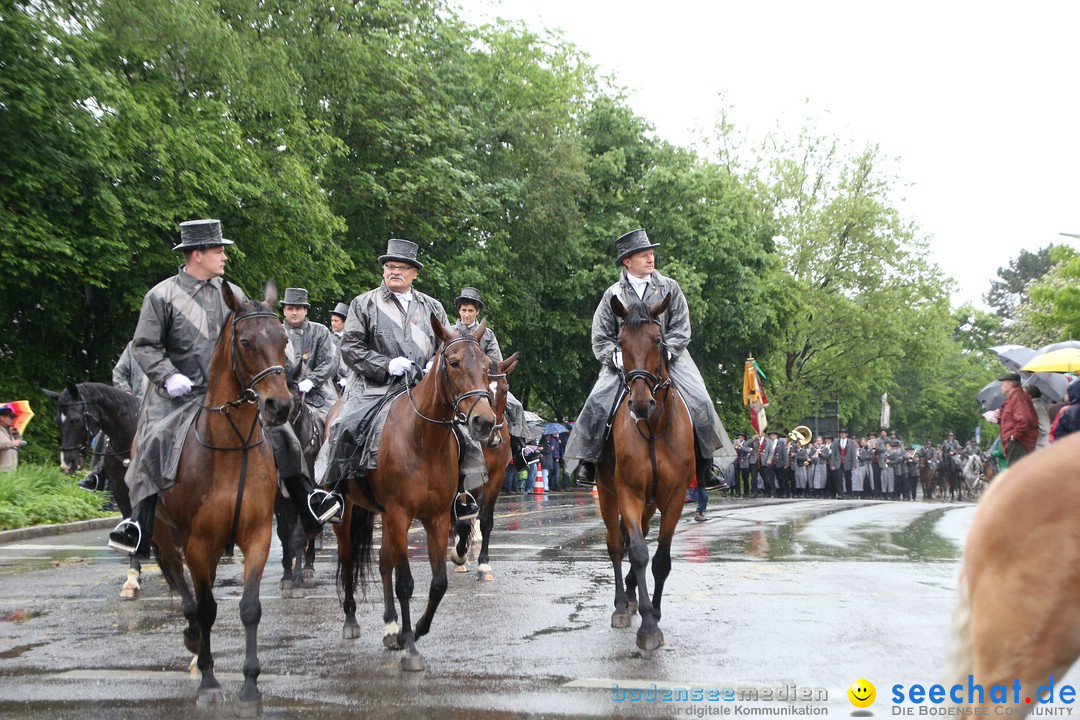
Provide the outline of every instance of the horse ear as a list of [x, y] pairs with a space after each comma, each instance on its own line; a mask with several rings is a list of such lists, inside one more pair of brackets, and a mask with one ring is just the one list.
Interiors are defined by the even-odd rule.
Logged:
[[226, 305], [235, 313], [240, 313], [240, 302], [233, 291], [231, 284], [227, 281], [222, 282], [222, 292]]
[[66, 389], [71, 399], [76, 401], [80, 399], [79, 393], [77, 385], [73, 382], [69, 382]]
[[499, 363], [499, 373], [509, 374], [515, 369], [519, 358], [519, 352], [514, 352], [513, 354]]
[[487, 318], [485, 317], [481, 322], [477, 329], [470, 333], [471, 337], [478, 342], [480, 342], [484, 335], [487, 329]]
[[610, 302], [610, 306], [617, 317], [621, 318], [625, 318], [626, 313], [626, 309], [619, 299], [616, 295], [612, 295]]
[[264, 291], [264, 299], [263, 304], [272, 311], [276, 312], [276, 307], [278, 299], [278, 289], [276, 283], [272, 278], [266, 284]]
[[44, 388], [40, 388], [41, 392], [47, 397], [55, 401], [59, 401], [60, 393]]
[[663, 300], [658, 303], [653, 305], [650, 309], [650, 313], [653, 318], [657, 318], [666, 311], [670, 304], [671, 298], [671, 293], [665, 296]]
[[449, 342], [453, 339], [453, 335], [439, 320], [432, 312], [429, 317], [430, 323], [435, 335], [441, 342], [445, 344]]

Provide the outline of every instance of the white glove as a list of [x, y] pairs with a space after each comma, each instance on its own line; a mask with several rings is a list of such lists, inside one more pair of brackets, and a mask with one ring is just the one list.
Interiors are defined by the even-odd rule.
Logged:
[[165, 389], [171, 398], [178, 398], [189, 393], [192, 388], [192, 383], [190, 379], [181, 373], [177, 372], [167, 378], [165, 382]]
[[346, 386], [347, 382], [347, 378], [343, 377], [339, 380], [338, 381], [338, 385], [344, 390]]
[[612, 362], [616, 369], [621, 370], [623, 369], [623, 358], [621, 349], [616, 348], [613, 352], [612, 357]]
[[433, 365], [433, 358], [426, 363], [426, 364], [423, 370], [423, 374], [425, 375], [429, 372]]
[[300, 393], [307, 393], [311, 391], [314, 386], [313, 380], [308, 379], [304, 379], [299, 382], [297, 386]]
[[390, 360], [388, 367], [388, 371], [391, 376], [402, 376], [412, 364], [408, 358], [402, 357], [397, 357]]

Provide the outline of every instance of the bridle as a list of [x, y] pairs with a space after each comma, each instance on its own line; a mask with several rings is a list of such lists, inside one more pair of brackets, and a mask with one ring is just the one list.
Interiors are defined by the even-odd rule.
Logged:
[[241, 370], [246, 374], [250, 374], [247, 368], [242, 368], [239, 360], [240, 356], [236, 330], [237, 324], [244, 320], [258, 318], [271, 318], [275, 321], [279, 320], [277, 314], [270, 311], [258, 311], [238, 316], [234, 315], [231, 322], [232, 326], [232, 368], [235, 378], [243, 388], [240, 401], [251, 403], [256, 402], [257, 398], [255, 386], [268, 376], [285, 373], [285, 368], [281, 365], [273, 365], [255, 373], [245, 387]]
[[[450, 378], [446, 353], [453, 345], [464, 342], [473, 343], [479, 348], [479, 342], [463, 332], [457, 337], [451, 340], [441, 349], [439, 356], [439, 373], [442, 379], [439, 385], [443, 400], [453, 409], [453, 420], [442, 420], [427, 417], [418, 409], [413, 398], [411, 387], [406, 390], [414, 413], [424, 420], [438, 425], [449, 426], [455, 424], [468, 425], [472, 415], [482, 397], [487, 398], [490, 405], [494, 407], [494, 400], [491, 391], [487, 388], [471, 390], [459, 393]], [[470, 407], [467, 413], [463, 413], [459, 405], [468, 398], [476, 398]]]
[[[666, 360], [667, 346], [661, 329], [660, 357], [656, 373], [643, 369], [634, 369], [629, 372], [621, 371], [623, 383], [628, 393], [632, 383], [641, 379], [651, 386], [651, 391], [654, 395], [660, 390], [671, 386], [671, 381]], [[655, 318], [650, 321], [659, 327], [661, 323]]]
[[[497, 421], [488, 437], [487, 442], [488, 446], [492, 448], [491, 444], [500, 433], [505, 424], [505, 407], [502, 415], [497, 417]], [[488, 375], [489, 381], [493, 380], [497, 382], [507, 377], [508, 373], [498, 373], [498, 364], [495, 360], [491, 360]], [[494, 412], [496, 404], [493, 392], [489, 393], [491, 407]]]
[[[83, 432], [80, 444], [73, 446], [60, 446], [60, 452], [76, 452], [81, 456], [86, 454], [88, 450], [92, 455], [105, 457], [114, 456], [130, 456], [130, 448], [123, 451], [111, 451], [105, 452], [88, 448], [89, 439], [94, 437], [101, 429], [101, 423], [93, 414], [86, 409], [86, 402], [81, 400], [62, 403], [58, 403], [59, 411], [63, 416], [64, 409], [79, 406], [83, 407], [81, 414]], [[90, 426], [92, 420], [97, 426], [97, 430]]]

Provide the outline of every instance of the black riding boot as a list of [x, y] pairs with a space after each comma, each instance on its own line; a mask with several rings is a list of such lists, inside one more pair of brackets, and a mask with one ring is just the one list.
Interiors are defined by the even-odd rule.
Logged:
[[139, 559], [149, 559], [153, 533], [157, 498], [157, 494], [153, 494], [139, 502], [132, 510], [131, 518], [125, 519], [110, 533], [108, 546], [123, 553], [132, 554]]
[[325, 522], [336, 524], [342, 522], [344, 504], [341, 496], [315, 487], [308, 477], [301, 474], [294, 474], [281, 479], [306, 535], [310, 537], [315, 537], [321, 534], [322, 527]]
[[586, 486], [595, 486], [595, 479], [596, 467], [594, 463], [587, 461], [581, 461], [575, 471], [574, 476], [576, 484]]

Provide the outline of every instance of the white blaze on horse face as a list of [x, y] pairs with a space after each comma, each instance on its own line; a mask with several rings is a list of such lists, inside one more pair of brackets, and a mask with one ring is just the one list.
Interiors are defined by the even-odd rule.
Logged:
[[496, 395], [497, 387], [497, 381], [489, 381], [489, 391], [493, 397]]

